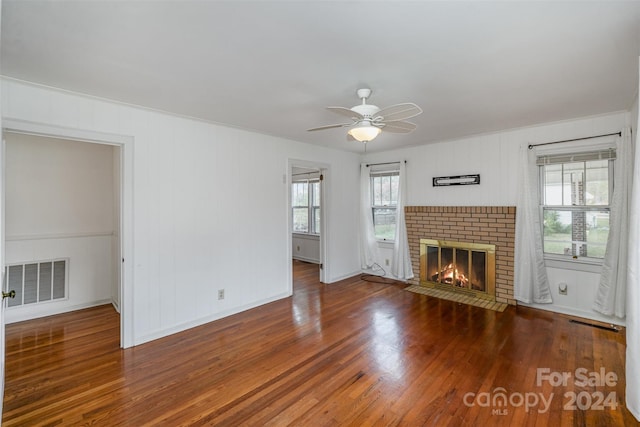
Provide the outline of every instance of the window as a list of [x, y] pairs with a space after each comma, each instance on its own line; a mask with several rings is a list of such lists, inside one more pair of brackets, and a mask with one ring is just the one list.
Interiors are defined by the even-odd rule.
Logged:
[[543, 244], [545, 255], [600, 260], [604, 257], [609, 229], [610, 205], [613, 188], [613, 172], [615, 156], [615, 149], [567, 155], [540, 156], [537, 160], [540, 169], [541, 195], [541, 208], [543, 235]]
[[371, 196], [373, 217], [374, 229], [376, 238], [382, 240], [395, 240], [396, 218], [396, 209], [398, 197], [399, 171], [385, 172], [377, 172], [371, 171]]
[[297, 233], [320, 234], [320, 180], [304, 180], [296, 181], [292, 183], [293, 232]]

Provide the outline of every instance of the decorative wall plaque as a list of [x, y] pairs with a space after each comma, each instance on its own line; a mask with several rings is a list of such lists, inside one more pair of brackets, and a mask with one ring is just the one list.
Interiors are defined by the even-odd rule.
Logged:
[[480, 174], [473, 174], [471, 175], [465, 175], [442, 177], [433, 177], [433, 186], [440, 186], [463, 185], [469, 185], [480, 184]]

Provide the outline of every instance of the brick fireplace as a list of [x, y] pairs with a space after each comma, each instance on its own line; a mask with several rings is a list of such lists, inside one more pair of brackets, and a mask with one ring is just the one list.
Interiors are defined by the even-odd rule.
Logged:
[[[482, 206], [473, 206], [469, 207], [457, 206], [450, 207], [442, 206], [406, 206], [405, 211], [406, 225], [413, 269], [416, 273], [421, 271], [420, 261], [421, 239], [427, 239], [495, 245], [495, 301], [515, 305], [516, 301], [513, 296], [515, 231], [515, 207], [497, 206], [490, 207]], [[420, 276], [408, 281], [412, 284], [420, 284]]]

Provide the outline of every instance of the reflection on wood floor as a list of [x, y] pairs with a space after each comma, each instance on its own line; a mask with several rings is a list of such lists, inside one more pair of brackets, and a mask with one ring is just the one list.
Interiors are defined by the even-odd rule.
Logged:
[[[624, 406], [624, 332], [617, 333], [569, 322], [567, 317], [530, 309], [510, 307], [502, 313], [404, 291], [405, 284], [369, 283], [355, 277], [329, 285], [318, 283], [318, 266], [294, 261], [294, 296], [127, 350], [119, 349], [119, 317], [112, 307], [105, 306], [7, 326], [6, 384], [3, 425], [131, 425], [228, 425], [296, 425], [430, 425], [579, 425], [592, 426], [635, 425], [633, 417]], [[581, 385], [574, 375], [579, 367], [590, 373], [602, 370], [618, 375], [614, 385]], [[541, 368], [572, 375], [565, 385], [553, 386], [550, 380], [537, 381]], [[601, 411], [594, 407], [599, 394], [615, 397]], [[580, 398], [571, 409], [571, 392]]]

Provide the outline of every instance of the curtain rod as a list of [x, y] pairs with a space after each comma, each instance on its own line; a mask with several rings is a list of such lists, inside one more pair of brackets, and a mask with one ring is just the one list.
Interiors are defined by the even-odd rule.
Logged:
[[[400, 162], [402, 161], [399, 161], [395, 162], [391, 162], [379, 163], [367, 164], [366, 167], [381, 165], [398, 164], [402, 163]], [[407, 162], [405, 159], [404, 161], [405, 165]]]
[[535, 144], [531, 144], [527, 147], [530, 149], [533, 149], [533, 147], [548, 145], [562, 143], [577, 141], [590, 139], [617, 135], [617, 136], [621, 136], [622, 132], [617, 132], [615, 133], [605, 134], [580, 138], [565, 140], [551, 142]]

